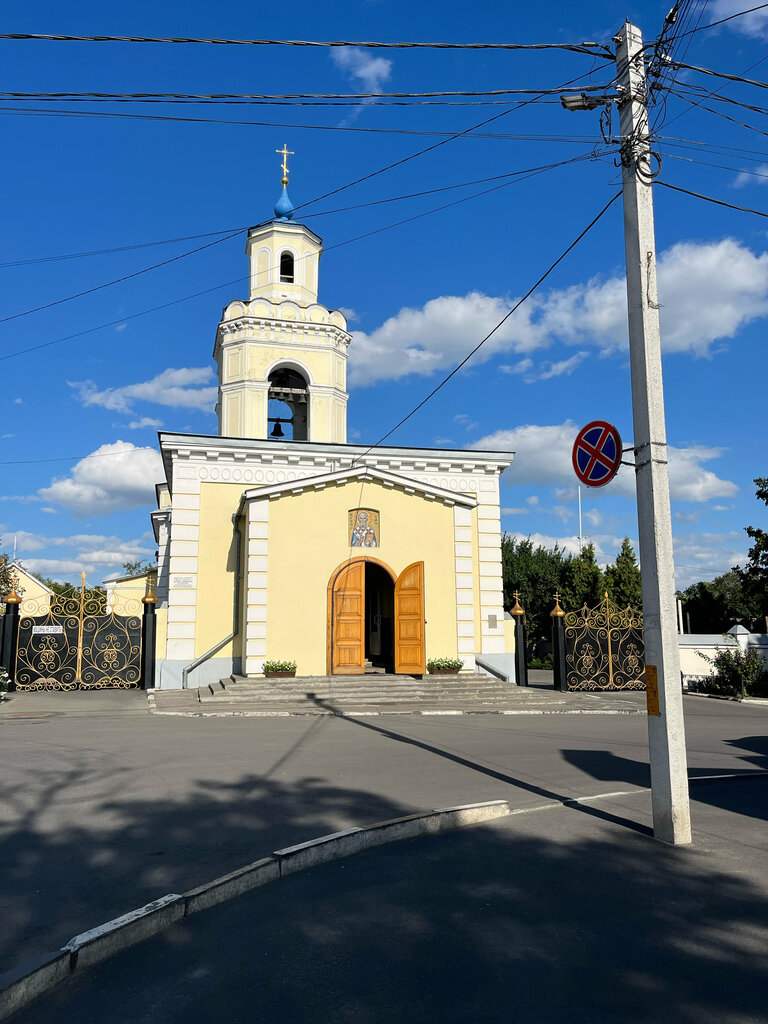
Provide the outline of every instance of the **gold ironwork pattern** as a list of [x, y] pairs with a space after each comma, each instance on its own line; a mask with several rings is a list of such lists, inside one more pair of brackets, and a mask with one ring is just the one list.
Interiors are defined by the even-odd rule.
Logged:
[[636, 612], [630, 607], [621, 610], [606, 594], [604, 600], [592, 610], [585, 605], [582, 610], [565, 614], [566, 679], [568, 690], [625, 690], [645, 688], [645, 670], [642, 614]]
[[140, 683], [141, 629], [141, 602], [135, 598], [112, 595], [108, 605], [106, 594], [101, 591], [86, 589], [84, 573], [80, 592], [65, 596], [57, 595], [50, 598], [50, 608], [40, 615], [29, 614], [26, 610], [19, 623], [19, 641], [16, 666], [16, 688], [21, 691], [111, 688], [137, 688]]

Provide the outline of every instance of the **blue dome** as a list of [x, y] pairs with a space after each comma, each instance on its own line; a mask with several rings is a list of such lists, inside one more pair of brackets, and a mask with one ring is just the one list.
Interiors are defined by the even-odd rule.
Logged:
[[274, 210], [277, 220], [282, 221], [288, 221], [292, 220], [294, 207], [288, 195], [286, 187], [283, 186], [282, 194], [275, 205]]

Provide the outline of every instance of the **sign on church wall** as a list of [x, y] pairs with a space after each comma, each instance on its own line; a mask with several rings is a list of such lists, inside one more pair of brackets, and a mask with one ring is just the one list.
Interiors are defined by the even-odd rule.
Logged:
[[378, 547], [380, 543], [380, 512], [370, 509], [355, 509], [348, 512], [349, 547]]

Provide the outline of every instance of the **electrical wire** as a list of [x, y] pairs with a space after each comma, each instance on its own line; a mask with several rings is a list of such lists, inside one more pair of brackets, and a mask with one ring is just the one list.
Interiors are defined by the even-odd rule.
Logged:
[[121, 449], [120, 451], [104, 452], [97, 452], [86, 455], [75, 456], [71, 457], [59, 457], [39, 459], [15, 460], [0, 460], [0, 465], [23, 465], [78, 461], [84, 461], [87, 459], [111, 457], [128, 454], [132, 454], [137, 451], [153, 451], [157, 452], [156, 446], [148, 445], [143, 446], [133, 446], [129, 449]]
[[692, 158], [680, 156], [676, 154], [666, 153], [664, 158], [687, 162], [693, 164], [727, 170], [741, 174], [748, 175], [768, 180], [768, 174], [763, 173], [756, 171], [747, 170], [741, 167], [736, 167], [714, 163], [708, 161], [696, 160]]
[[729, 16], [696, 28], [688, 32], [682, 33], [684, 35], [692, 35], [697, 32], [704, 31], [726, 23], [740, 17], [768, 8], [768, 3], [764, 3], [735, 13]]
[[[30, 116], [123, 119], [146, 121], [211, 124], [254, 127], [275, 127], [291, 129], [355, 133], [437, 137], [443, 137], [445, 141], [453, 141], [458, 138], [489, 139], [508, 141], [535, 141], [572, 143], [585, 142], [591, 145], [600, 140], [595, 136], [515, 134], [503, 133], [483, 133], [470, 129], [458, 133], [449, 131], [366, 127], [343, 125], [327, 125], [207, 118], [200, 117], [129, 113], [114, 111], [98, 111], [0, 107], [0, 111], [19, 117]], [[510, 112], [506, 110], [488, 120], [493, 120]]]
[[[708, 76], [714, 77], [725, 80], [729, 82], [735, 82], [763, 89], [768, 89], [768, 83], [746, 78], [739, 75], [734, 75], [680, 62], [673, 62], [674, 68], [680, 70], [690, 70]], [[762, 58], [760, 62], [767, 58]]]
[[[411, 199], [418, 199], [458, 188], [467, 188], [471, 186], [530, 174], [584, 161], [597, 159], [590, 153], [548, 164], [541, 164], [535, 167], [527, 167], [483, 178], [477, 178], [451, 185], [444, 185], [398, 196], [391, 196], [386, 199], [371, 200], [367, 203], [355, 203], [350, 206], [342, 206], [332, 210], [316, 210], [305, 214], [302, 219], [313, 217], [324, 217], [338, 213], [344, 213]], [[14, 260], [0, 264], [0, 268], [52, 262], [57, 260], [80, 259], [90, 256], [101, 256], [105, 254], [124, 252], [156, 246], [162, 246], [177, 242], [182, 242], [226, 234], [228, 238], [258, 224], [243, 224], [238, 227], [206, 232], [202, 234], [191, 234], [173, 239], [161, 239], [155, 242], [143, 242], [125, 246], [117, 246], [111, 249], [94, 249], [88, 252], [68, 253], [56, 256], [41, 256], [36, 259]], [[76, 298], [85, 293], [81, 293], [70, 298]]]
[[139, 270], [81, 291], [75, 294], [60, 298], [30, 309], [0, 318], [0, 324], [6, 323], [37, 312], [48, 309], [140, 276], [217, 245], [235, 236], [240, 231], [236, 231], [231, 233], [206, 244], [184, 252], [175, 256]]
[[504, 324], [536, 290], [604, 215], [610, 207], [623, 193], [620, 189], [590, 222], [547, 269], [530, 288], [513, 306], [492, 329], [433, 389], [396, 424], [356, 458], [352, 464], [367, 456], [374, 448], [378, 447], [410, 419], [464, 367], [480, 349]]
[[583, 42], [578, 44], [558, 43], [537, 43], [531, 44], [499, 43], [393, 42], [367, 41], [326, 41], [197, 37], [156, 37], [140, 36], [1, 33], [0, 40], [28, 41], [154, 43], [308, 47], [325, 48], [352, 47], [356, 48], [401, 49], [516, 50], [562, 50], [586, 54], [590, 56], [599, 56], [610, 52], [607, 44], [595, 42]]
[[[44, 92], [0, 92], [0, 100], [28, 100], [32, 99], [54, 101], [110, 102], [117, 101], [166, 102], [243, 101], [249, 103], [253, 101], [304, 100], [371, 100], [405, 99], [531, 95], [557, 95], [563, 90], [557, 88], [504, 89], [473, 91], [468, 90], [417, 92], [374, 92], [350, 94], [325, 93], [247, 94], [222, 93], [216, 94], [166, 93]], [[607, 85], [584, 85], [580, 87], [583, 92], [604, 92], [611, 86]]]
[[701, 89], [688, 83], [677, 83], [675, 89], [675, 94], [681, 89], [690, 94], [695, 98], [706, 99], [720, 103], [734, 106], [764, 115], [768, 115], [768, 108], [746, 103], [727, 96]]
[[706, 105], [700, 102], [696, 102], [681, 93], [676, 94], [692, 107], [706, 111], [716, 116], [738, 125], [763, 136], [768, 136], [768, 132], [740, 120]]
[[[144, 316], [248, 280], [250, 276], [246, 275], [238, 278], [144, 310], [86, 329], [49, 341], [1, 355], [0, 361], [48, 348], [107, 328], [119, 325]], [[509, 186], [543, 171], [574, 162], [573, 158], [560, 164], [546, 165], [514, 179], [440, 206], [366, 232], [324, 248], [325, 253], [383, 232], [403, 225]]]
[[677, 186], [656, 178], [655, 183], [669, 189], [724, 207], [741, 212], [753, 214], [763, 218], [768, 218], [768, 212], [761, 211], [731, 203]]

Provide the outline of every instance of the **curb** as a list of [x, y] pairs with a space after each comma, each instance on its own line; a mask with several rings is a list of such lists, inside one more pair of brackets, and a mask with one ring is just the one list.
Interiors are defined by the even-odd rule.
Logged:
[[151, 713], [160, 716], [210, 718], [286, 718], [309, 717], [335, 717], [346, 718], [412, 716], [475, 716], [486, 715], [509, 716], [558, 715], [647, 715], [645, 706], [636, 708], [598, 709], [550, 709], [542, 708], [475, 710], [431, 710], [336, 712], [300, 711], [262, 711], [240, 710], [201, 711], [193, 710], [182, 711], [164, 710], [156, 710]]
[[511, 812], [507, 800], [496, 800], [433, 810], [326, 835], [283, 849], [183, 894], [170, 894], [74, 937], [62, 949], [42, 954], [0, 976], [0, 1021], [4, 1020], [70, 976], [154, 935], [185, 917], [239, 896], [255, 888], [308, 868], [388, 843], [449, 830], [508, 816]]

